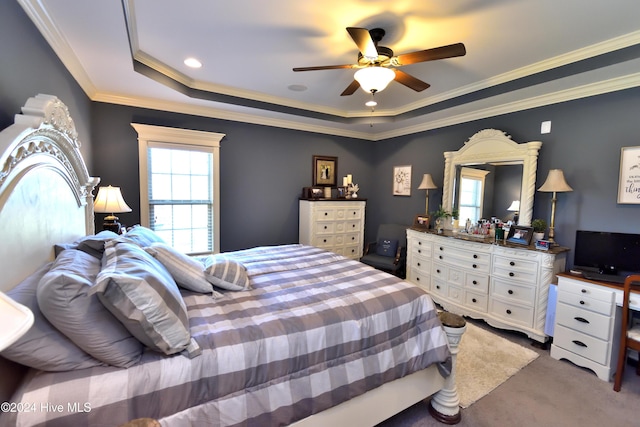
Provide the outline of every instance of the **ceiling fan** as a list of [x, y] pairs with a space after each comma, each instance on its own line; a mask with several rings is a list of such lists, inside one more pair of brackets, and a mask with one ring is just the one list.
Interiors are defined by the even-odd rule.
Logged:
[[348, 26], [347, 31], [359, 49], [358, 59], [356, 64], [303, 67], [292, 68], [294, 72], [336, 69], [359, 69], [354, 76], [354, 81], [342, 92], [341, 96], [352, 95], [360, 86], [367, 92], [374, 93], [383, 90], [390, 81], [394, 80], [418, 92], [428, 88], [429, 84], [408, 74], [396, 68], [402, 66], [416, 63], [462, 56], [467, 53], [464, 44], [460, 43], [403, 54], [395, 56], [390, 48], [378, 45], [386, 33], [380, 28], [368, 29]]

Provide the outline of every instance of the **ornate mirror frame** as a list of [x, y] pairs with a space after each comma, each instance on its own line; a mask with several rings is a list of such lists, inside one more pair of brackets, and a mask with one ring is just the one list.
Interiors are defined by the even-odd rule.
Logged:
[[538, 154], [543, 142], [537, 141], [518, 144], [511, 139], [505, 132], [494, 129], [486, 129], [478, 132], [466, 141], [461, 150], [444, 153], [445, 161], [442, 206], [447, 211], [452, 211], [453, 203], [456, 165], [475, 165], [488, 163], [495, 164], [523, 164], [523, 169], [521, 185], [520, 214], [518, 224], [530, 226], [534, 199]]

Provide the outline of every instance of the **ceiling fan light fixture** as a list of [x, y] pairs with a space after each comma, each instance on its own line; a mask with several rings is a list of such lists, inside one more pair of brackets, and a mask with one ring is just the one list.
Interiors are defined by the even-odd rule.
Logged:
[[374, 100], [370, 100], [365, 103], [365, 105], [368, 107], [373, 107], [377, 106], [377, 102]]
[[395, 79], [395, 72], [388, 68], [377, 66], [373, 66], [360, 69], [354, 75], [355, 80], [359, 83], [361, 88], [368, 93], [372, 93], [379, 92], [385, 89], [390, 82]]

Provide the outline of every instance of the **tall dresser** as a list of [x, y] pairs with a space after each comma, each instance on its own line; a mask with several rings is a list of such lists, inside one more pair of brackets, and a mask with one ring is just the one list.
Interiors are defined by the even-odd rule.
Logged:
[[556, 248], [550, 251], [541, 251], [528, 247], [519, 247], [463, 238], [448, 231], [441, 235], [426, 231], [408, 229], [407, 234], [407, 279], [428, 291], [434, 300], [446, 310], [457, 314], [482, 319], [494, 327], [520, 331], [539, 342], [545, 342], [548, 336], [544, 334], [549, 288], [557, 273], [564, 271], [567, 248]]
[[353, 259], [359, 259], [363, 256], [365, 211], [366, 203], [364, 199], [307, 200], [300, 199], [299, 204], [299, 243], [306, 244], [322, 248]]

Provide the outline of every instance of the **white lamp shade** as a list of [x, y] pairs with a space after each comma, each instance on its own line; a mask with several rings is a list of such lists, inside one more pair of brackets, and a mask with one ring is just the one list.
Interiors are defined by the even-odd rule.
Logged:
[[519, 211], [520, 209], [520, 204], [519, 200], [513, 200], [511, 204], [507, 209], [509, 211]]
[[437, 187], [433, 181], [433, 180], [430, 174], [424, 174], [421, 182], [418, 188], [419, 189], [436, 189]]
[[549, 171], [549, 172], [546, 180], [542, 186], [537, 190], [543, 192], [569, 192], [574, 191], [567, 183], [564, 177], [563, 171], [559, 169], [553, 169]]
[[377, 66], [368, 66], [370, 67], [363, 68], [357, 71], [354, 75], [355, 80], [357, 80], [363, 90], [368, 93], [375, 92], [379, 92], [385, 89], [390, 82], [395, 79], [395, 72], [388, 68]]
[[106, 186], [108, 187], [100, 187], [94, 203], [94, 211], [98, 213], [118, 213], [131, 212], [132, 209], [127, 205], [122, 196], [120, 187]]
[[34, 315], [28, 308], [14, 301], [0, 291], [0, 323], [2, 326], [0, 329], [0, 351], [8, 347], [16, 341], [30, 329], [34, 321]]

